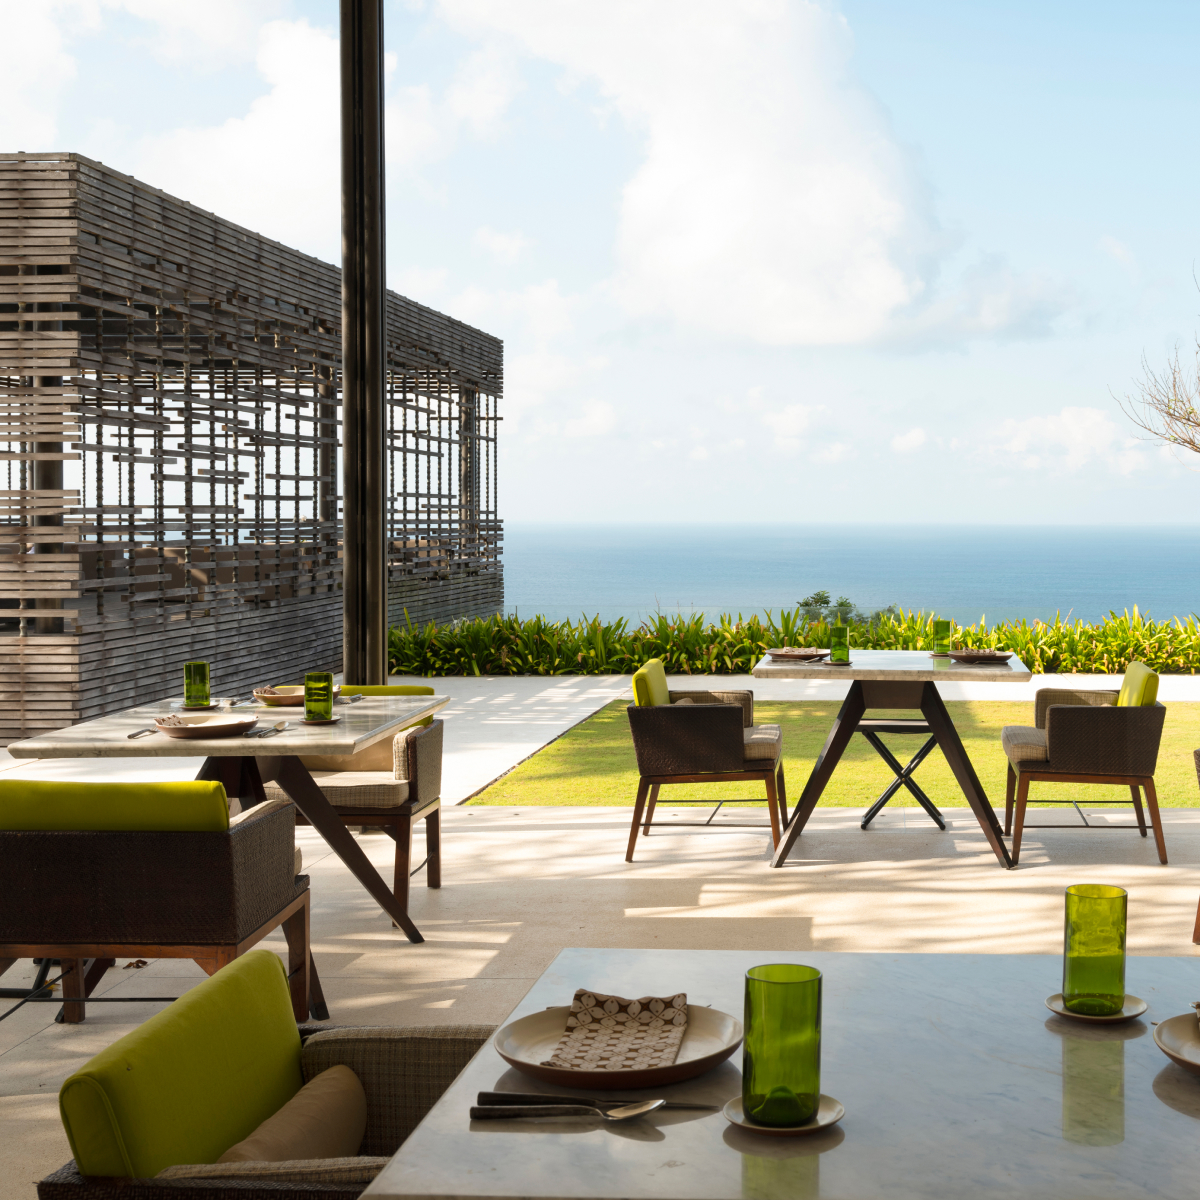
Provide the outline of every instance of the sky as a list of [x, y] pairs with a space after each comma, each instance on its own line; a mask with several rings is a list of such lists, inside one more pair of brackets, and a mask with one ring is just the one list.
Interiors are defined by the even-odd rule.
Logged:
[[[1144, 0], [1143, 4], [847, 0], [391, 0], [386, 7], [388, 286], [504, 339], [507, 358], [500, 463], [500, 515], [510, 522], [1196, 524], [1200, 460], [1144, 441], [1117, 402], [1178, 349], [1190, 367], [1200, 322], [1198, 178], [1200, 5]], [[11, 48], [0, 82], [0, 148], [79, 152], [331, 263], [339, 260], [337, 0], [0, 0], [0, 25]]]

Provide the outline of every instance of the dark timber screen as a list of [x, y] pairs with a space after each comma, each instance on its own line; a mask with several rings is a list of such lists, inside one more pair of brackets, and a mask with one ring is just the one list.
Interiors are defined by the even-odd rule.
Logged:
[[[338, 669], [341, 659], [340, 370], [341, 279], [337, 268], [248, 231], [77, 154], [0, 154], [0, 663], [0, 743], [179, 691], [184, 660], [209, 659], [218, 693], [242, 692], [256, 683], [294, 681], [307, 669]], [[388, 292], [389, 612], [391, 624], [489, 614], [502, 608], [501, 524], [497, 516], [496, 446], [503, 367], [501, 340]]]

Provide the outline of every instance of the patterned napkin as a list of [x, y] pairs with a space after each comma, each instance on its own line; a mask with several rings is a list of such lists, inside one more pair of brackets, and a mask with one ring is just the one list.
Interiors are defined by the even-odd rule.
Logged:
[[574, 1070], [628, 1070], [671, 1065], [675, 1062], [687, 1025], [688, 1014], [686, 994], [664, 997], [646, 997], [631, 999], [580, 990], [575, 993], [565, 1031], [552, 1057], [540, 1064]]

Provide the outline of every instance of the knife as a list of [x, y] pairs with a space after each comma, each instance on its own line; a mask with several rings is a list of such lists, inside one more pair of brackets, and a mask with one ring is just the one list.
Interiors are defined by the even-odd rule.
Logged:
[[[568, 1105], [586, 1105], [595, 1107], [616, 1106], [637, 1102], [626, 1099], [594, 1099], [569, 1096], [482, 1091], [478, 1095], [478, 1106]], [[721, 1106], [668, 1100], [663, 1107], [667, 1109], [716, 1111]]]

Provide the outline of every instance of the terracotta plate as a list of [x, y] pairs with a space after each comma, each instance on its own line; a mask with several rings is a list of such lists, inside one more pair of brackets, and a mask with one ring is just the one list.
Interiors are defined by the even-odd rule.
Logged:
[[[253, 691], [254, 700], [261, 704], [274, 707], [281, 706], [304, 706], [304, 685], [289, 685], [276, 688], [277, 695], [267, 695], [258, 690]], [[333, 699], [337, 701], [341, 690], [340, 685], [335, 685], [333, 689]]]
[[1148, 1003], [1128, 993], [1121, 1011], [1110, 1016], [1099, 1016], [1075, 1013], [1067, 1010], [1063, 1002], [1062, 994], [1058, 993], [1046, 998], [1045, 1005], [1055, 1014], [1069, 1019], [1097, 1023], [1118, 1023], [1138, 1017], [1148, 1010]]
[[1200, 1024], [1196, 1013], [1187, 1013], [1166, 1020], [1154, 1027], [1153, 1034], [1155, 1042], [1165, 1055], [1182, 1068], [1196, 1075], [1200, 1075]]
[[223, 715], [182, 715], [178, 717], [187, 724], [176, 726], [161, 724], [159, 717], [154, 720], [159, 731], [173, 738], [196, 739], [238, 736], [254, 728], [258, 721], [258, 717], [235, 717]]
[[730, 1123], [757, 1134], [779, 1137], [795, 1137], [817, 1132], [835, 1125], [845, 1114], [844, 1106], [834, 1098], [821, 1094], [817, 1113], [813, 1119], [799, 1126], [779, 1127], [766, 1126], [750, 1121], [745, 1115], [741, 1097], [734, 1097], [724, 1106], [723, 1114]]
[[499, 1030], [493, 1039], [497, 1051], [511, 1066], [539, 1080], [577, 1089], [633, 1089], [663, 1086], [696, 1077], [717, 1066], [731, 1056], [743, 1040], [741, 1022], [724, 1012], [689, 1004], [688, 1025], [676, 1061], [671, 1065], [637, 1070], [587, 1071], [544, 1066], [543, 1062], [551, 1057], [566, 1027], [569, 1006], [554, 1007], [514, 1021]]

